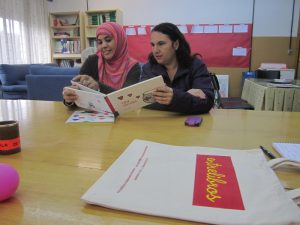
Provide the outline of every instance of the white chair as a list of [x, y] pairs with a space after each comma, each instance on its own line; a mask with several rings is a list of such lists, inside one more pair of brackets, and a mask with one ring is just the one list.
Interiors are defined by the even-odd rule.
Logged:
[[89, 47], [85, 49], [81, 52], [81, 63], [83, 64], [88, 57], [88, 56], [96, 53], [97, 52], [97, 48], [95, 47]]

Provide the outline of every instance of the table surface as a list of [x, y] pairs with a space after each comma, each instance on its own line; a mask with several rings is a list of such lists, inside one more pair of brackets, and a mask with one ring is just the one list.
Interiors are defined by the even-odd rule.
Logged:
[[[257, 83], [267, 87], [273, 88], [277, 88], [275, 86], [271, 87], [273, 86], [270, 86], [270, 82], [272, 84], [276, 84], [280, 85], [280, 83], [276, 83], [272, 82], [276, 79], [269, 79], [253, 78], [247, 78], [250, 80]], [[300, 85], [300, 80], [293, 80], [290, 84], [296, 85]], [[281, 79], [277, 79], [275, 80], [279, 80]], [[283, 78], [282, 81], [284, 80]]]
[[[214, 109], [208, 114], [203, 115], [203, 121], [201, 127], [188, 127], [183, 125], [187, 116], [169, 112], [155, 111], [143, 109], [125, 114], [118, 118], [115, 123], [64, 123], [73, 112], [59, 102], [19, 100], [0, 100], [0, 120], [14, 119], [19, 121], [22, 151], [12, 155], [0, 155], [0, 162], [10, 164], [16, 168], [20, 175], [20, 185], [14, 196], [7, 201], [0, 203], [0, 217], [1, 225], [26, 224], [41, 224], [45, 225], [62, 224], [136, 224], [141, 225], [156, 224], [200, 224], [197, 223], [114, 210], [87, 204], [79, 199], [88, 189], [110, 166], [134, 139], [140, 139], [175, 145], [217, 147], [232, 149], [253, 149], [262, 145], [278, 156], [271, 146], [272, 142], [300, 142], [300, 112], [282, 112]], [[290, 188], [300, 187], [299, 173], [291, 171], [281, 170], [276, 172], [285, 187]]]

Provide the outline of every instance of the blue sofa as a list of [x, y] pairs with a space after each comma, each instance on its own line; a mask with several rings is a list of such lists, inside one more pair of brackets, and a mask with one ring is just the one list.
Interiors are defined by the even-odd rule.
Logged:
[[[30, 67], [33, 65], [38, 65], [36, 64], [0, 64], [0, 80], [1, 98], [8, 99], [27, 99], [27, 92], [26, 75], [30, 73]], [[43, 65], [52, 66], [58, 66], [55, 64], [45, 64]]]
[[0, 65], [0, 69], [1, 91], [1, 97], [5, 99], [26, 99], [27, 97], [27, 87], [25, 79], [26, 74], [30, 73], [29, 72], [29, 64], [19, 64], [15, 65], [4, 64]]
[[26, 76], [28, 95], [28, 99], [34, 100], [63, 101], [62, 93], [63, 87], [71, 85], [70, 81], [75, 75], [79, 74], [80, 68], [78, 67], [71, 68], [67, 67], [56, 67], [36, 65], [32, 65], [30, 69], [30, 73]]
[[26, 99], [41, 100], [62, 101], [62, 90], [64, 86], [70, 85], [70, 81], [73, 77], [79, 73], [80, 68], [69, 68], [59, 67], [55, 64], [0, 64], [0, 80], [1, 98], [6, 99]]

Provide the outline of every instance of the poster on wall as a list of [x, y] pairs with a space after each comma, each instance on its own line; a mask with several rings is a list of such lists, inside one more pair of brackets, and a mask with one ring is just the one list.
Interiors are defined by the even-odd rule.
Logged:
[[[249, 67], [251, 48], [251, 44], [252, 24], [181, 24], [177, 25], [179, 29], [185, 36], [191, 47], [192, 53], [199, 53], [208, 67], [224, 67], [245, 68]], [[132, 26], [123, 26], [127, 35], [129, 47], [129, 52], [131, 56], [141, 62], [147, 62], [148, 55], [151, 51], [150, 40], [150, 34], [153, 27], [152, 25], [136, 25]]]

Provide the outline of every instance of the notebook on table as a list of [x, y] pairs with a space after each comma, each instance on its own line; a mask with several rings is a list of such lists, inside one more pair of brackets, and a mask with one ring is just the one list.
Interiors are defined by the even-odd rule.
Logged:
[[274, 148], [282, 157], [299, 162], [300, 164], [300, 144], [294, 143], [272, 143], [272, 145]]

